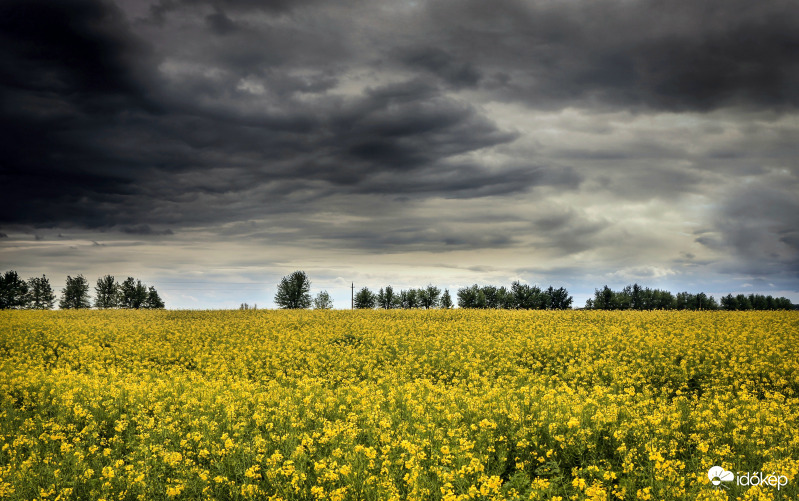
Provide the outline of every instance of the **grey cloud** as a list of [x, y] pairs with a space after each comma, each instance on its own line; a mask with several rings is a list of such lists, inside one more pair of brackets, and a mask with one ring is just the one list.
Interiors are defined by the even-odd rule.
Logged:
[[503, 231], [488, 231], [484, 233], [468, 232], [454, 232], [442, 228], [420, 227], [402, 227], [391, 229], [375, 229], [370, 232], [346, 232], [329, 234], [325, 232], [318, 233], [334, 241], [347, 242], [347, 246], [364, 250], [368, 250], [388, 252], [406, 252], [416, 250], [424, 250], [439, 252], [461, 249], [473, 250], [477, 249], [510, 247], [516, 244], [517, 240]]
[[581, 181], [581, 176], [572, 169], [566, 168], [559, 169], [534, 166], [504, 168], [500, 170], [488, 172], [476, 166], [460, 165], [454, 167], [442, 166], [420, 174], [417, 179], [391, 180], [381, 184], [368, 184], [366, 189], [388, 192], [402, 192], [436, 194], [452, 198], [471, 198], [495, 196], [524, 192], [534, 187], [545, 186], [553, 186], [565, 189], [575, 189]]
[[[45, 134], [47, 148], [62, 157], [60, 164], [50, 167], [43, 156], [30, 173], [22, 167], [29, 162], [22, 150], [11, 163], [21, 168], [3, 174], [7, 184], [17, 186], [17, 194], [6, 199], [7, 216], [21, 217], [21, 223], [56, 224], [68, 221], [92, 227], [179, 222], [190, 217], [175, 217], [180, 209], [169, 201], [184, 201], [200, 194], [226, 193], [279, 183], [284, 191], [297, 181], [315, 179], [342, 186], [354, 186], [362, 192], [368, 191], [368, 180], [392, 171], [434, 169], [446, 158], [511, 141], [514, 135], [501, 131], [472, 107], [445, 96], [439, 88], [414, 80], [373, 88], [360, 97], [344, 101], [333, 99], [312, 106], [289, 102], [277, 113], [254, 112], [225, 104], [224, 100], [217, 105], [197, 104], [173, 96], [172, 91], [158, 91], [161, 106], [175, 111], [164, 115], [121, 108], [117, 112], [129, 115], [102, 119], [86, 113], [67, 117], [81, 128], [62, 132], [56, 124], [39, 123], [39, 135]], [[304, 89], [319, 92], [335, 84], [335, 79], [311, 77]], [[234, 178], [211, 181], [210, 171], [221, 167], [237, 174]], [[422, 183], [407, 184], [407, 191], [433, 191]], [[41, 185], [41, 170], [47, 168], [49, 184]], [[237, 217], [234, 211], [220, 212], [216, 218]], [[182, 211], [189, 215], [191, 205], [183, 205]], [[190, 178], [182, 172], [203, 173]], [[68, 96], [54, 96], [66, 104]], [[448, 186], [440, 183], [439, 188], [448, 192]], [[453, 189], [464, 194], [462, 185]], [[488, 179], [477, 175], [477, 183]], [[86, 60], [96, 57], [87, 52]], [[40, 71], [48, 71], [45, 63]]]
[[574, 220], [575, 215], [571, 212], [563, 212], [548, 215], [538, 218], [533, 221], [534, 226], [538, 231], [547, 232], [559, 230], [563, 228]]
[[[422, 4], [410, 32], [428, 32], [430, 43], [409, 45], [390, 30], [379, 30], [392, 24], [373, 6], [364, 7], [376, 22], [372, 33], [336, 9], [321, 6], [309, 17], [287, 17], [275, 24], [256, 18], [243, 30], [234, 30], [232, 13], [258, 11], [272, 16], [308, 5], [291, 3], [164, 1], [152, 8], [168, 23], [145, 41], [112, 4], [75, 0], [71, 3], [7, 3], [5, 20], [23, 16], [5, 31], [4, 61], [17, 62], [21, 69], [4, 71], [3, 90], [18, 104], [3, 116], [13, 136], [3, 183], [17, 188], [1, 205], [3, 215], [20, 214], [21, 222], [43, 224], [73, 221], [92, 227], [158, 223], [148, 214], [180, 212], [179, 202], [203, 194], [242, 192], [259, 185], [277, 194], [313, 184], [319, 195], [325, 192], [315, 180], [362, 193], [408, 192], [433, 196], [478, 197], [517, 192], [539, 185], [575, 188], [585, 181], [585, 172], [541, 161], [528, 168], [516, 160], [491, 169], [458, 156], [513, 143], [520, 133], [499, 128], [479, 107], [451, 93], [453, 89], [470, 89], [503, 82], [487, 99], [519, 99], [532, 106], [639, 106], [701, 110], [737, 102], [759, 103], [759, 80], [732, 71], [755, 71], [768, 62], [767, 81], [783, 86], [796, 67], [783, 53], [794, 43], [793, 16], [778, 2], [757, 9], [761, 20], [773, 22], [773, 30], [745, 48], [735, 35], [758, 35], [752, 20], [730, 8], [697, 17], [693, 4], [681, 3], [674, 13], [657, 2], [610, 10], [604, 1], [577, 9], [564, 4], [500, 2], [490, 8], [475, 2]], [[690, 169], [642, 168], [607, 185], [626, 198], [688, 192], [701, 186], [703, 177]], [[399, 78], [346, 97], [335, 93], [351, 70], [377, 60], [395, 61]], [[679, 61], [668, 56], [675, 46], [720, 62], [712, 68], [730, 78], [695, 89], [689, 82], [704, 82], [701, 65], [692, 66], [695, 75], [673, 68]], [[642, 153], [609, 149], [595, 152], [573, 148], [562, 160], [614, 162], [640, 158]], [[780, 107], [791, 105], [793, 86], [762, 94]], [[177, 45], [170, 19], [180, 17], [187, 43]], [[171, 73], [158, 64], [176, 62], [189, 72]], [[208, 42], [207, 27], [232, 36]], [[654, 29], [644, 30], [642, 19], [661, 18]], [[214, 176], [219, 169], [234, 169], [234, 179]], [[32, 9], [38, 12], [39, 24], [27, 26]], [[384, 36], [378, 47], [369, 47], [368, 41], [379, 34]], [[239, 89], [246, 77], [252, 79], [252, 92]], [[198, 4], [207, 7], [196, 19], [190, 16]], [[668, 62], [656, 71], [647, 65], [654, 60]], [[668, 91], [681, 98], [678, 104], [669, 99]], [[656, 148], [649, 155], [673, 154]]]
[[[69, 0], [56, 3], [32, 0], [25, 2], [5, 2], [0, 9], [0, 31], [4, 46], [2, 61], [3, 90], [18, 98], [13, 106], [4, 110], [4, 115], [9, 112], [17, 113], [26, 117], [44, 119], [61, 115], [66, 111], [62, 105], [50, 110], [46, 109], [47, 104], [60, 104], [59, 98], [69, 96], [72, 105], [84, 111], [93, 113], [112, 112], [120, 106], [153, 106], [147, 100], [148, 86], [153, 84], [153, 73], [149, 67], [154, 60], [150, 46], [131, 34], [123, 13], [113, 4], [88, 0]], [[26, 94], [23, 90], [36, 90], [38, 95]]]
[[216, 12], [207, 15], [205, 18], [206, 23], [211, 30], [218, 35], [224, 36], [229, 34], [238, 30], [239, 26], [232, 20], [221, 10], [217, 10]]
[[684, 167], [660, 167], [650, 168], [643, 166], [638, 168], [632, 166], [627, 168], [624, 174], [615, 178], [608, 189], [621, 196], [626, 200], [634, 200], [638, 199], [649, 200], [660, 198], [669, 199], [689, 193], [703, 192], [706, 184], [704, 174]]
[[[557, 255], [565, 256], [579, 253], [594, 248], [609, 247], [608, 237], [603, 237], [603, 232], [612, 226], [611, 222], [603, 220], [590, 220], [572, 213], [552, 216], [534, 221], [532, 226], [534, 231], [533, 245], [551, 250]], [[610, 247], [618, 246], [617, 240]]]
[[483, 76], [469, 61], [458, 61], [452, 55], [437, 47], [415, 47], [397, 51], [396, 58], [412, 69], [418, 69], [436, 76], [455, 88], [468, 87], [473, 87], [477, 85]]
[[718, 232], [718, 237], [699, 237], [697, 241], [713, 249], [728, 251], [731, 256], [731, 262], [739, 266], [738, 271], [760, 276], [780, 275], [788, 271], [794, 278], [799, 277], [799, 225], [795, 216], [799, 211], [799, 202], [794, 195], [797, 189], [796, 180], [774, 179], [765, 178], [748, 186], [735, 188], [729, 195], [724, 204], [720, 206], [716, 216]]
[[664, 2], [658, 0], [621, 4], [609, 1], [587, 2], [524, 2], [509, 0], [487, 4], [477, 1], [431, 3], [431, 25], [441, 26], [440, 40], [444, 46], [471, 47], [475, 50], [472, 60], [483, 72], [501, 71], [510, 75], [504, 91], [507, 98], [522, 101], [532, 106], [546, 108], [574, 103], [586, 106], [626, 106], [632, 108], [705, 111], [724, 106], [764, 106], [793, 110], [799, 102], [799, 94], [794, 83], [799, 75], [799, 64], [794, 56], [799, 44], [799, 15], [790, 1], [775, 1], [755, 4], [743, 1], [710, 4], [690, 1]]
[[384, 223], [382, 227], [336, 229], [332, 230], [308, 223], [298, 222], [296, 234], [287, 234], [283, 232], [257, 232], [250, 234], [248, 238], [274, 243], [284, 241], [302, 245], [304, 249], [322, 250], [331, 248], [330, 242], [336, 242], [336, 247], [341, 249], [356, 250], [370, 255], [390, 253], [395, 254], [420, 251], [439, 253], [457, 250], [498, 249], [519, 246], [518, 240], [504, 232], [496, 230], [478, 234], [473, 232], [458, 232], [442, 227], [425, 227], [393, 226], [387, 230]]
[[170, 229], [156, 230], [152, 229], [149, 225], [145, 224], [140, 224], [133, 226], [123, 226], [121, 229], [122, 232], [127, 234], [142, 235], [174, 235], [173, 231]]
[[223, 7], [227, 9], [247, 12], [256, 11], [261, 11], [276, 14], [285, 13], [302, 6], [315, 3], [317, 0], [160, 0], [150, 6], [150, 20], [163, 23], [166, 16], [175, 11], [183, 9], [195, 9], [203, 6], [212, 7], [218, 10]]
[[[164, 0], [153, 3], [149, 19], [128, 19], [148, 12], [134, 2], [11, 0], [0, 5], [0, 125], [6, 133], [0, 182], [0, 224], [7, 229], [60, 227], [106, 230], [126, 240], [175, 241], [195, 227], [223, 236], [230, 222], [253, 219], [274, 224], [274, 230], [232, 230], [231, 238], [272, 238], [286, 245], [314, 235], [313, 248], [359, 246], [376, 252], [523, 247], [566, 259], [594, 249], [609, 263], [632, 251], [667, 261], [676, 255], [692, 266], [707, 267], [706, 255], [732, 255], [730, 266], [765, 274], [796, 270], [799, 233], [790, 215], [796, 214], [796, 106], [799, 99], [799, 11], [788, 1], [714, 3], [643, 1], [530, 2], [524, 1], [345, 2], [226, 0]], [[649, 235], [624, 235], [613, 218], [587, 215], [645, 205], [652, 211], [634, 216], [673, 228], [681, 217], [704, 229], [686, 254], [661, 255]], [[453, 209], [445, 222], [415, 213], [419, 206], [441, 204]], [[369, 224], [345, 222], [364, 214], [375, 220]], [[338, 225], [313, 219], [328, 211]], [[513, 214], [518, 202], [534, 212]], [[143, 238], [167, 234], [174, 229], [174, 239]]]
[[[124, 182], [110, 167], [120, 167], [118, 160], [113, 161], [98, 151], [93, 137], [109, 123], [120, 120], [120, 114], [157, 113], [160, 108], [149, 98], [149, 89], [157, 80], [151, 66], [155, 60], [147, 45], [131, 34], [123, 14], [112, 4], [80, 0], [60, 2], [5, 2], [0, 9], [0, 89], [4, 103], [0, 123], [5, 135], [4, 168], [0, 173], [2, 185], [15, 187], [0, 203], [4, 220], [44, 223], [55, 213], [61, 221], [76, 217], [83, 222], [81, 205], [99, 205], [111, 195], [129, 191]], [[86, 132], [89, 139], [75, 141], [74, 135]], [[99, 211], [90, 217], [99, 223], [104, 217]]]
[[700, 244], [713, 250], [724, 250], [725, 246], [720, 239], [712, 236], [703, 236], [695, 238], [695, 242]]

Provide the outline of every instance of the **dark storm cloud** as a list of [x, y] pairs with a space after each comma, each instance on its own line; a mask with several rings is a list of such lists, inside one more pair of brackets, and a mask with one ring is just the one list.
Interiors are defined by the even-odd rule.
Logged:
[[396, 51], [395, 57], [412, 69], [418, 69], [436, 76], [456, 88], [476, 86], [483, 76], [469, 61], [458, 61], [452, 55], [437, 47], [414, 47]]
[[[673, 2], [653, 1], [531, 2], [523, 1], [345, 2], [226, 0], [163, 0], [130, 14], [137, 2], [89, 0], [47, 1], [5, 1], [0, 8], [0, 85], [4, 139], [0, 223], [60, 227], [87, 227], [146, 237], [181, 236], [187, 227], [207, 227], [248, 219], [277, 221], [318, 236], [318, 246], [421, 250], [507, 248], [528, 244], [565, 257], [618, 242], [611, 217], [587, 217], [579, 204], [616, 202], [618, 206], [655, 200], [679, 204], [682, 196], [705, 194], [723, 175], [762, 175], [796, 157], [790, 127], [758, 125], [703, 149], [696, 144], [730, 132], [718, 127], [680, 133], [655, 128], [623, 138], [624, 124], [610, 124], [601, 114], [609, 111], [629, 111], [628, 121], [649, 113], [673, 112], [703, 114], [725, 109], [731, 117], [761, 109], [778, 117], [794, 112], [799, 99], [799, 14], [790, 2]], [[762, 213], [757, 203], [784, 199], [786, 182], [766, 183], [755, 199], [743, 193], [735, 204], [720, 205], [711, 233], [699, 236], [696, 244], [719, 252], [727, 250], [750, 262], [765, 251], [775, 266], [792, 265], [798, 237], [794, 223], [780, 215], [797, 208], [786, 201], [780, 214]], [[465, 219], [477, 222], [485, 209], [518, 202], [525, 193], [540, 205], [525, 208], [519, 228], [485, 228], [471, 234], [431, 215], [411, 217], [403, 212], [424, 201], [464, 201]], [[511, 111], [523, 118], [566, 109], [581, 110], [588, 118], [552, 136], [549, 124], [517, 128]], [[308, 220], [326, 210], [341, 218], [368, 213], [379, 220], [366, 230], [355, 223], [332, 229]], [[552, 194], [574, 194], [574, 211], [542, 211]], [[397, 220], [376, 208], [386, 203], [403, 214]]]
[[[217, 60], [198, 59], [200, 66], [218, 63], [237, 70], [214, 78], [192, 73], [187, 75], [160, 73], [157, 65], [169, 60], [168, 48], [152, 47], [136, 36], [114, 4], [82, 0], [71, 4], [24, 2], [5, 5], [3, 93], [10, 97], [4, 115], [5, 129], [13, 132], [7, 168], [2, 174], [4, 185], [15, 187], [0, 207], [6, 221], [44, 225], [74, 224], [91, 227], [181, 222], [191, 222], [197, 214], [222, 219], [239, 217], [237, 210], [195, 211], [190, 200], [263, 186], [283, 195], [321, 181], [363, 192], [384, 192], [395, 180], [400, 192], [454, 193], [471, 196], [505, 191], [507, 168], [492, 174], [467, 165], [457, 177], [457, 164], [446, 159], [514, 140], [514, 134], [502, 131], [473, 107], [448, 96], [436, 85], [417, 78], [366, 89], [360, 96], [324, 98], [310, 104], [291, 98], [295, 92], [324, 93], [338, 83], [335, 74], [317, 73], [299, 76], [257, 66], [267, 59], [278, 66], [288, 60], [281, 53], [286, 43], [261, 45], [256, 32], [209, 56]], [[540, 178], [540, 173], [527, 174], [516, 170], [513, 191]], [[248, 72], [245, 66], [262, 79], [242, 91], [232, 89]], [[179, 10], [184, 3], [162, 3], [160, 12]], [[219, 30], [225, 22], [219, 9], [210, 29]], [[225, 57], [245, 42], [250, 44], [240, 57]], [[254, 4], [224, 4], [228, 7], [254, 8]], [[263, 110], [263, 102], [275, 103], [268, 112]], [[225, 172], [233, 176], [215, 176], [213, 172]], [[407, 176], [416, 171], [415, 183]], [[265, 11], [281, 10], [276, 4]], [[304, 49], [315, 48], [311, 40]]]
[[240, 27], [233, 21], [221, 10], [217, 10], [216, 12], [209, 14], [205, 17], [205, 20], [210, 29], [215, 33], [223, 36], [238, 30]]
[[130, 184], [139, 176], [129, 173], [130, 165], [103, 153], [107, 146], [96, 142], [107, 124], [122, 120], [121, 114], [154, 113], [159, 109], [148, 96], [155, 81], [151, 53], [146, 45], [130, 34], [123, 13], [113, 4], [80, 0], [59, 2], [5, 2], [0, 7], [0, 78], [3, 107], [0, 122], [4, 136], [4, 165], [0, 175], [0, 182], [9, 192], [0, 203], [3, 220], [46, 224], [58, 221], [95, 225], [102, 224], [106, 217], [97, 210], [106, 202], [116, 207], [118, 196], [134, 191]]
[[141, 224], [134, 226], [125, 226], [121, 228], [122, 233], [137, 235], [172, 235], [173, 231], [169, 229], [159, 230], [155, 230], [146, 224]]
[[711, 248], [726, 251], [735, 257], [741, 272], [764, 276], [778, 276], [788, 273], [794, 278], [799, 277], [799, 223], [795, 217], [799, 212], [799, 202], [795, 195], [799, 187], [795, 181], [786, 179], [777, 179], [789, 185], [786, 191], [774, 181], [770, 183], [762, 181], [736, 190], [724, 204], [718, 214], [717, 229], [713, 234], [697, 238], [698, 242]]
[[69, 96], [70, 104], [89, 112], [115, 111], [121, 107], [146, 106], [147, 78], [151, 76], [148, 46], [130, 34], [124, 15], [116, 6], [110, 3], [87, 0], [69, 0], [58, 3], [33, 0], [22, 2], [4, 2], [0, 9], [0, 35], [3, 41], [3, 56], [0, 60], [4, 90], [9, 98], [29, 98], [21, 101], [9, 100], [7, 112], [43, 117], [58, 115], [60, 110], [47, 110], [47, 103], [62, 104], [65, 97]]
[[[518, 244], [518, 240], [507, 232], [497, 228], [483, 232], [461, 232], [446, 228], [431, 228], [423, 223], [416, 226], [408, 225], [386, 228], [373, 227], [367, 230], [338, 232], [329, 230], [320, 225], [313, 234], [319, 239], [318, 247], [325, 248], [328, 241], [337, 241], [346, 242], [347, 246], [360, 250], [390, 252], [426, 251], [439, 252], [463, 249], [493, 249], [509, 247]], [[308, 243], [313, 246], [313, 241]]]
[[371, 193], [409, 193], [441, 195], [451, 198], [469, 198], [506, 195], [525, 191], [536, 186], [553, 186], [565, 189], [575, 189], [579, 184], [582, 177], [571, 168], [554, 169], [531, 166], [505, 168], [499, 171], [487, 172], [478, 166], [468, 165], [458, 165], [456, 166], [442, 166], [422, 173], [418, 176], [404, 180], [387, 177], [382, 178], [377, 177], [365, 183], [362, 190]]
[[599, 218], [589, 218], [572, 210], [561, 210], [542, 215], [532, 220], [530, 226], [534, 235], [533, 244], [537, 247], [548, 249], [562, 255], [570, 255], [603, 245], [607, 245], [607, 240], [614, 237], [607, 237], [602, 233], [612, 225], [609, 221]]
[[503, 75], [500, 95], [541, 108], [558, 107], [574, 103], [591, 106], [623, 106], [637, 108], [705, 111], [728, 105], [763, 106], [779, 109], [795, 109], [799, 101], [799, 92], [795, 84], [799, 75], [799, 63], [795, 55], [799, 47], [799, 12], [792, 1], [751, 2], [740, 0], [721, 2], [670, 1], [654, 0], [638, 2], [599, 1], [593, 2], [527, 2], [511, 0], [488, 3], [474, 0], [431, 3], [431, 25], [440, 26], [438, 38], [445, 46], [472, 51], [470, 60], [481, 73]]
[[151, 5], [150, 9], [150, 13], [153, 19], [162, 22], [164, 18], [168, 13], [187, 8], [195, 8], [205, 6], [212, 6], [219, 12], [223, 9], [246, 11], [262, 11], [277, 14], [288, 12], [295, 8], [314, 3], [318, 0], [160, 0]]

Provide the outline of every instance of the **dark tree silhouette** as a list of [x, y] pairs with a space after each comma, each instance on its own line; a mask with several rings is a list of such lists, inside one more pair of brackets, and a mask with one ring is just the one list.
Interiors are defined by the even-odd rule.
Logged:
[[90, 308], [89, 287], [88, 281], [81, 274], [76, 277], [67, 276], [65, 287], [62, 291], [62, 296], [58, 306], [62, 309], [85, 309]]
[[165, 304], [156, 290], [153, 286], [150, 286], [147, 293], [147, 297], [144, 308], [155, 309], [161, 309], [165, 308]]
[[11, 270], [4, 273], [0, 278], [0, 309], [17, 309], [25, 307], [27, 302], [28, 284], [18, 276], [16, 271]]
[[377, 296], [372, 292], [368, 288], [364, 287], [355, 294], [354, 305], [356, 309], [370, 309], [374, 308], [377, 304]]
[[333, 303], [328, 292], [326, 291], [320, 291], [317, 295], [313, 300], [314, 309], [322, 309], [324, 310], [333, 308]]
[[28, 289], [26, 307], [32, 309], [52, 309], [55, 301], [55, 295], [49, 281], [43, 274], [42, 277], [33, 277], [28, 280]]
[[275, 302], [280, 308], [287, 309], [305, 309], [311, 307], [310, 284], [309, 279], [304, 271], [296, 271], [291, 274], [282, 278], [275, 296]]
[[453, 304], [449, 291], [445, 289], [441, 297], [440, 306], [443, 309], [451, 309], [453, 306]]
[[119, 302], [120, 288], [112, 275], [107, 275], [98, 279], [95, 288], [95, 297], [94, 306], [98, 308], [114, 308], [119, 306]]
[[119, 287], [119, 306], [128, 309], [138, 309], [146, 307], [148, 296], [147, 287], [139, 280], [137, 280], [132, 277], [128, 277]]
[[385, 290], [381, 288], [377, 296], [377, 305], [379, 308], [388, 309], [395, 308], [398, 302], [398, 298], [395, 294], [392, 286], [388, 285]]
[[439, 288], [430, 284], [424, 289], [420, 289], [418, 293], [419, 303], [420, 307], [427, 309], [433, 308], [437, 308], [439, 305], [441, 292]]

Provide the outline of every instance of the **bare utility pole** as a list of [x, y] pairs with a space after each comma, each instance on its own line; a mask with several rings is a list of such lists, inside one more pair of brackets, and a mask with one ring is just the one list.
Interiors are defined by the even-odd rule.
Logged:
[[354, 309], [354, 282], [352, 282], [351, 300], [351, 309]]

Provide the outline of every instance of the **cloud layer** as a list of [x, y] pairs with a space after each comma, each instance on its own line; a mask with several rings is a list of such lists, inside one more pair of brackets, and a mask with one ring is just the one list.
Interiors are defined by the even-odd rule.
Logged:
[[143, 269], [151, 269], [164, 253], [196, 244], [215, 251], [207, 262], [227, 263], [233, 250], [253, 246], [298, 258], [242, 259], [275, 275], [283, 266], [319, 264], [319, 270], [349, 267], [340, 274], [361, 274], [353, 264], [378, 259], [364, 280], [407, 276], [411, 269], [452, 282], [508, 279], [525, 273], [530, 281], [543, 280], [560, 270], [558, 280], [580, 287], [636, 279], [727, 290], [755, 283], [763, 290], [799, 290], [799, 228], [796, 223], [799, 80], [799, 14], [790, 1], [749, 2], [501, 1], [370, 2], [161, 0], [152, 2], [86, 0], [44, 1], [5, 1], [0, 8], [0, 123], [5, 134], [0, 205], [1, 246], [15, 267], [37, 269], [36, 254], [20, 252], [30, 236], [71, 231], [93, 241], [156, 245], [151, 256], [125, 259]]

